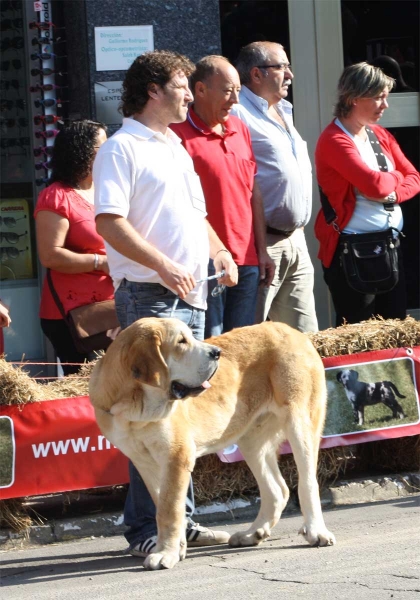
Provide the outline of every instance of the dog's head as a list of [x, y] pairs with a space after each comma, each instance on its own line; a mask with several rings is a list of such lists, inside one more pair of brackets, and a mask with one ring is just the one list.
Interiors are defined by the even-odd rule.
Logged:
[[346, 370], [341, 370], [337, 373], [336, 377], [338, 382], [342, 383], [343, 386], [346, 386], [349, 382], [353, 382], [357, 380], [359, 375], [357, 371], [350, 369], [344, 369]]
[[[90, 388], [92, 401], [95, 405], [108, 406], [118, 402], [132, 401], [138, 404], [137, 412], [141, 420], [156, 420], [152, 415], [164, 417], [168, 410], [163, 406], [175, 400], [198, 395], [210, 387], [208, 380], [217, 372], [220, 349], [213, 345], [195, 340], [189, 327], [177, 319], [145, 318], [137, 321], [120, 333], [109, 348], [92, 375]], [[99, 400], [97, 391], [99, 384], [109, 399], [105, 402]], [[161, 408], [145, 405], [156, 400]]]

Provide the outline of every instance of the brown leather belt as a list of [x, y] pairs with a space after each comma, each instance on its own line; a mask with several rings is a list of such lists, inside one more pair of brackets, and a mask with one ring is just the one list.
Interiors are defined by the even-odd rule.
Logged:
[[269, 226], [266, 226], [266, 232], [273, 235], [280, 235], [284, 237], [289, 237], [293, 234], [295, 230], [291, 231], [284, 231], [273, 228]]

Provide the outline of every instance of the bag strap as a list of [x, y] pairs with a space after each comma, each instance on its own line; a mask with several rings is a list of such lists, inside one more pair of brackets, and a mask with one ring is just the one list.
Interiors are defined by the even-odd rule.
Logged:
[[[379, 141], [376, 135], [373, 130], [368, 127], [365, 127], [367, 134], [369, 140], [372, 146], [380, 171], [384, 172], [388, 172], [388, 167], [386, 159]], [[390, 212], [394, 211], [394, 207], [393, 203], [383, 203], [384, 209]]]
[[[384, 172], [388, 172], [388, 167], [386, 159], [379, 141], [376, 135], [372, 129], [366, 127], [367, 136], [372, 146], [380, 171]], [[330, 203], [328, 198], [319, 185], [319, 187], [321, 204], [325, 219], [328, 225], [333, 224], [334, 229], [339, 233], [341, 233], [336, 222], [337, 216], [334, 209]], [[394, 207], [393, 203], [383, 203], [384, 209], [390, 212], [394, 211]]]
[[47, 280], [51, 294], [64, 320], [65, 318], [66, 320], [66, 314], [63, 306], [55, 289], [52, 280], [51, 271], [48, 267], [47, 272]]

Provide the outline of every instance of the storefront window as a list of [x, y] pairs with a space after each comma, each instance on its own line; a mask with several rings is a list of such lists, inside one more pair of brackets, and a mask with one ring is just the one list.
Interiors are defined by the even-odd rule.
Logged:
[[419, 2], [411, 0], [404, 0], [380, 2], [376, 0], [342, 0], [341, 5], [344, 61], [345, 66], [362, 61], [368, 61], [379, 66], [392, 77], [396, 79], [397, 84], [395, 91], [401, 93], [419, 90]]
[[33, 223], [32, 217], [33, 209], [33, 163], [31, 155], [30, 120], [28, 105], [28, 86], [26, 74], [26, 35], [22, 1], [1, 1], [0, 41], [1, 47], [1, 77], [0, 81], [1, 95], [0, 105], [1, 149], [0, 230], [0, 279], [4, 290], [5, 282], [37, 278], [37, 272], [34, 248]]

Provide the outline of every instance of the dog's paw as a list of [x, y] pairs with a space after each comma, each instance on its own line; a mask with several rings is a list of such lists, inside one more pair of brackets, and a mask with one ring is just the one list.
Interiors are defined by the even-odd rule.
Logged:
[[147, 570], [172, 569], [179, 561], [184, 559], [186, 555], [186, 549], [181, 548], [180, 552], [174, 552], [164, 551], [151, 553], [149, 556], [147, 556], [142, 566]]
[[330, 546], [335, 544], [336, 542], [335, 536], [325, 528], [318, 529], [317, 527], [309, 528], [305, 525], [303, 525], [299, 532], [311, 546]]
[[229, 546], [234, 547], [240, 547], [255, 546], [259, 544], [270, 536], [270, 532], [260, 527], [257, 531], [251, 532], [238, 532], [232, 535], [229, 540]]

